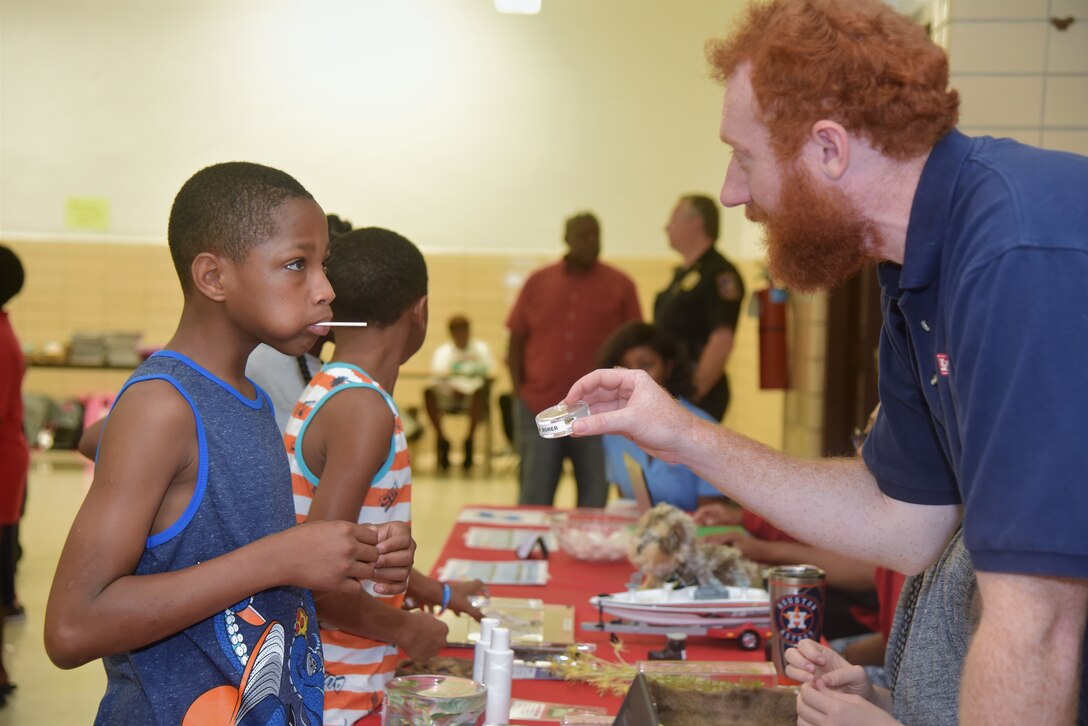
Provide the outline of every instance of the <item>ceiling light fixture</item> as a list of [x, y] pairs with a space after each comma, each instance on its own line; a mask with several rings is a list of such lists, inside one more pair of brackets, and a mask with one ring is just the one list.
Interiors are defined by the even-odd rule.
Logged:
[[501, 13], [533, 15], [539, 13], [541, 9], [542, 0], [494, 0], [494, 4], [497, 11]]

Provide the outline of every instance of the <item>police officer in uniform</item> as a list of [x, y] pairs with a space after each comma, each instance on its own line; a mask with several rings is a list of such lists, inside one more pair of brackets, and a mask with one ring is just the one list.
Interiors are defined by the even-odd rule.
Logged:
[[734, 335], [745, 290], [742, 280], [735, 267], [718, 252], [714, 245], [719, 233], [719, 216], [717, 203], [708, 196], [688, 195], [681, 198], [674, 209], [666, 229], [671, 246], [683, 256], [683, 264], [677, 268], [669, 286], [656, 297], [654, 308], [654, 322], [670, 331], [684, 343], [693, 365], [694, 392], [692, 402], [719, 420], [723, 419], [731, 397], [724, 369], [734, 344]]

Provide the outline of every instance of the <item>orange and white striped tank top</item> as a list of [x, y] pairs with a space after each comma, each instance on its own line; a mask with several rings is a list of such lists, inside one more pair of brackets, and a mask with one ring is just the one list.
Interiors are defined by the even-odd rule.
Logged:
[[[320, 482], [303, 460], [302, 445], [308, 427], [318, 410], [337, 392], [353, 388], [369, 388], [381, 394], [395, 417], [394, 430], [386, 460], [373, 478], [359, 512], [357, 522], [374, 524], [392, 521], [410, 522], [411, 472], [408, 448], [399, 411], [391, 396], [363, 370], [351, 364], [331, 362], [323, 366], [304, 391], [294, 409], [285, 431], [285, 442], [290, 463], [296, 518], [299, 523], [307, 519], [314, 492]], [[322, 625], [320, 630], [326, 669], [324, 712], [324, 726], [351, 726], [380, 706], [385, 684], [392, 679], [399, 657], [398, 647], [385, 642], [361, 637]], [[368, 591], [393, 607], [401, 607], [405, 595], [390, 597], [376, 595], [369, 586]]]

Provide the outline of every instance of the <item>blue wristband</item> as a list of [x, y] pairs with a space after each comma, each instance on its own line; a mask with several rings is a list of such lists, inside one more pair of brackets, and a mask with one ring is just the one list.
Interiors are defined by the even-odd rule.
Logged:
[[450, 602], [452, 593], [450, 585], [447, 583], [442, 583], [443, 590], [442, 593], [442, 600], [438, 614], [440, 615], [446, 611]]

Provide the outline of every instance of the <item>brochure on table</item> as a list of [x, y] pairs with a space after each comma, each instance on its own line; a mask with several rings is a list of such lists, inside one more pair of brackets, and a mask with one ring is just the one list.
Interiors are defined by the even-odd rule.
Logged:
[[472, 548], [511, 551], [515, 551], [519, 549], [529, 540], [542, 537], [549, 552], [558, 549], [558, 544], [554, 535], [550, 532], [534, 529], [473, 526], [468, 529], [464, 536], [464, 542], [466, 546]]
[[490, 561], [482, 561], [456, 558], [452, 558], [443, 563], [437, 578], [444, 581], [457, 580], [473, 580], [478, 579], [489, 585], [507, 585], [542, 586], [546, 584], [549, 578], [548, 562], [544, 560]]
[[465, 507], [458, 513], [457, 523], [500, 525], [500, 526], [513, 526], [546, 527], [550, 526], [550, 513], [542, 510], [515, 510], [480, 507]]

